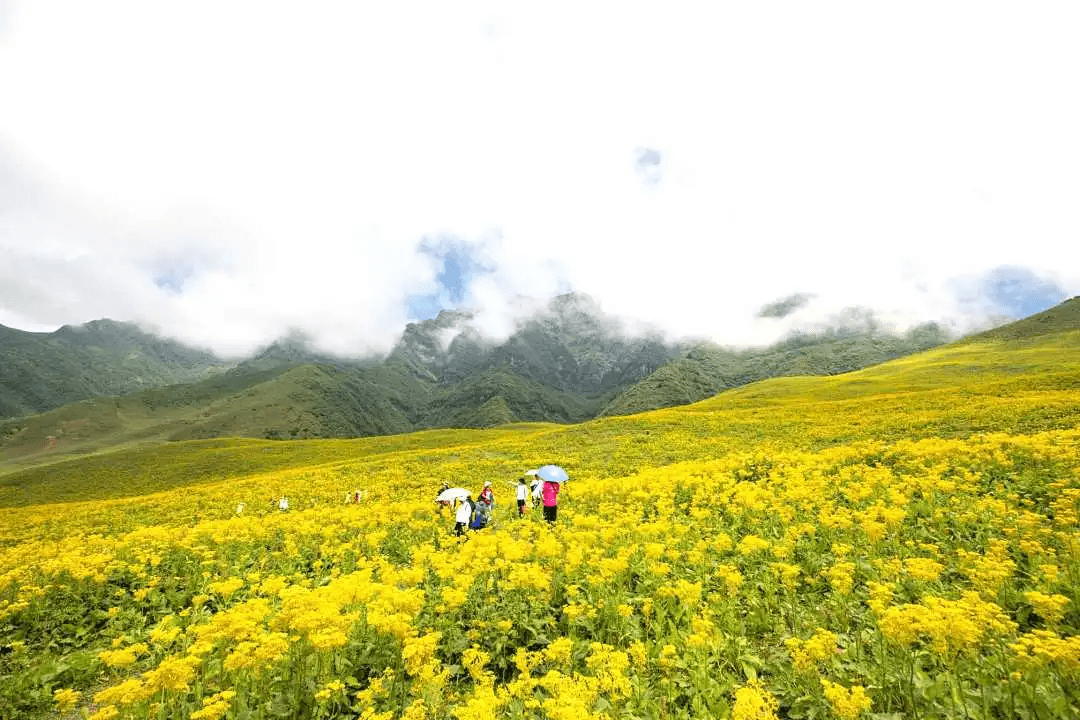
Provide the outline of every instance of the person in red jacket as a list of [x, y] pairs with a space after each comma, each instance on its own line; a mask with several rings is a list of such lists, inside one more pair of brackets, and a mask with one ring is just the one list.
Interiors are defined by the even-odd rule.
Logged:
[[483, 488], [479, 496], [479, 501], [487, 504], [490, 509], [494, 501], [493, 492], [491, 488], [491, 481], [485, 481]]
[[557, 515], [557, 497], [561, 487], [560, 482], [543, 481], [541, 493], [543, 505], [543, 511], [545, 520], [550, 523], [554, 523]]

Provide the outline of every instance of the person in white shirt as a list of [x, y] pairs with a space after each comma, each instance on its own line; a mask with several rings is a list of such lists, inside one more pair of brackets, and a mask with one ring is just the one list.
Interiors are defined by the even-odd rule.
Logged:
[[455, 521], [455, 535], [459, 536], [463, 535], [471, 520], [473, 511], [473, 504], [471, 494], [462, 498], [456, 512]]
[[519, 517], [523, 517], [525, 513], [525, 509], [529, 494], [529, 487], [525, 478], [526, 477], [520, 477], [516, 487], [516, 495], [519, 512]]

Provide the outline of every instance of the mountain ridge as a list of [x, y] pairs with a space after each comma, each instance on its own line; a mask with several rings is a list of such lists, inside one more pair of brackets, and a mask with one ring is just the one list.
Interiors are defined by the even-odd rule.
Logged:
[[39, 413], [88, 398], [124, 394], [146, 388], [204, 379], [232, 365], [210, 353], [143, 331], [136, 324], [103, 319], [76, 326], [66, 325], [50, 333], [32, 333], [0, 325], [0, 419]]
[[[732, 349], [709, 343], [668, 344], [657, 334], [629, 335], [588, 298], [563, 295], [538, 314], [519, 322], [513, 334], [501, 344], [483, 337], [471, 323], [475, 316], [465, 311], [445, 311], [435, 318], [407, 325], [397, 345], [385, 357], [351, 361], [315, 352], [300, 335], [285, 338], [244, 361], [213, 366], [202, 379], [79, 400], [41, 413], [0, 420], [0, 465], [30, 463], [137, 443], [233, 436], [280, 439], [385, 435], [442, 427], [482, 427], [515, 422], [569, 423], [689, 403], [772, 376], [841, 374], [944, 344], [951, 339], [941, 327], [926, 324], [899, 335], [885, 332], [866, 315], [839, 329], [793, 335], [768, 348]], [[64, 332], [93, 340], [95, 331], [121, 336], [142, 331], [105, 322], [84, 336], [70, 329]], [[1072, 313], [1051, 308], [1049, 317], [1080, 325]], [[37, 343], [55, 334], [22, 334], [19, 342]]]

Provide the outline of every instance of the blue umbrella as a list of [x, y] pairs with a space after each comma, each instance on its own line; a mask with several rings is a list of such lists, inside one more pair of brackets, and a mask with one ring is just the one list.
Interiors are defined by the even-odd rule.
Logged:
[[546, 465], [539, 468], [536, 473], [538, 477], [547, 482], [562, 483], [568, 480], [568, 475], [564, 469], [556, 465]]

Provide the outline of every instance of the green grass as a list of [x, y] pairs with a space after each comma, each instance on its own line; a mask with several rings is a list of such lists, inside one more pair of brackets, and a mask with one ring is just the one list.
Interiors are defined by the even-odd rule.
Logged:
[[110, 499], [155, 493], [176, 488], [238, 479], [271, 472], [330, 465], [425, 450], [439, 450], [481, 444], [493, 438], [547, 432], [550, 427], [543, 424], [520, 424], [496, 431], [444, 429], [370, 438], [275, 441], [240, 438], [185, 441], [126, 448], [9, 472], [0, 476], [0, 507]]

